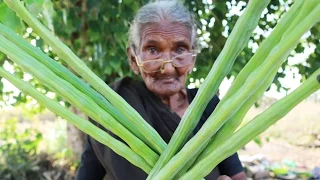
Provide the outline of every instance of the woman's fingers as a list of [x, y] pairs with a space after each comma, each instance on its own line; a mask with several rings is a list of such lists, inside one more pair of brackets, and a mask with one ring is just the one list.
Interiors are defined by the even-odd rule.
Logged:
[[216, 180], [232, 180], [229, 176], [223, 175], [222, 176], [218, 176], [220, 177]]

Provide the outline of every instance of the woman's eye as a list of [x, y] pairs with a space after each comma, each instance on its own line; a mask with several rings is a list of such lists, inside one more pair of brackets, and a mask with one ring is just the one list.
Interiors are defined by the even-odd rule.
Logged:
[[187, 52], [186, 51], [186, 49], [182, 47], [180, 47], [177, 49], [177, 53], [180, 54]]
[[157, 49], [154, 47], [150, 47], [149, 49], [148, 47], [148, 52], [151, 54], [156, 54], [157, 53]]

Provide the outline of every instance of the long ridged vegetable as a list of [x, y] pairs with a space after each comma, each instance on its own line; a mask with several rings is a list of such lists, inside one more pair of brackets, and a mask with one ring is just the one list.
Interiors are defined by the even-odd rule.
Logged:
[[131, 132], [140, 139], [145, 142], [147, 141], [144, 137], [125, 117], [100, 94], [91, 88], [75, 75], [65, 67], [59, 63], [49, 57], [37, 47], [33, 46], [4, 25], [0, 23], [0, 35], [2, 35], [13, 43], [15, 44], [25, 51], [30, 55], [53, 71], [58, 76], [67, 81], [79, 90], [90, 98], [102, 108], [117, 120]]
[[[287, 40], [284, 38], [291, 38], [289, 37], [294, 29], [291, 27], [300, 27], [299, 23], [305, 20], [305, 17], [320, 3], [315, 0], [309, 1], [297, 0], [294, 4], [278, 24], [267, 39], [264, 41], [256, 53], [249, 62], [243, 69], [237, 77], [224, 98], [225, 99], [229, 98], [244, 82], [247, 77], [251, 69], [256, 69], [261, 59], [264, 59], [263, 55], [269, 53], [272, 48], [281, 40]], [[276, 73], [280, 66], [280, 64], [273, 69], [271, 74], [265, 84], [262, 84], [255, 94], [251, 96], [247, 102], [241, 107], [241, 111], [234, 117], [227, 122], [223, 126], [211, 141], [204, 151], [203, 151], [197, 160], [198, 162], [205, 158], [219, 146], [223, 142], [231, 136], [233, 132], [240, 124], [243, 118], [248, 111], [251, 106], [257, 101], [262, 94], [269, 86], [273, 80], [274, 75], [271, 75]], [[291, 28], [287, 28], [290, 23]]]
[[21, 90], [25, 94], [30, 96], [37, 100], [40, 103], [49, 109], [49, 110], [65, 119], [70, 123], [71, 123], [85, 133], [91, 136], [103, 144], [111, 148], [115, 152], [120, 155], [124, 157], [131, 163], [140, 168], [147, 173], [151, 171], [151, 166], [142, 158], [134, 152], [126, 145], [120, 141], [117, 140], [104, 131], [98, 128], [87, 120], [84, 119], [77, 116], [58, 103], [47, 97], [41, 93], [37, 91], [34, 87], [11, 74], [7, 72], [0, 66], [0, 76], [6, 79]]
[[59, 77], [47, 68], [47, 67], [40, 63], [31, 56], [18, 47], [14, 44], [9, 41], [0, 34], [0, 50], [6, 54], [17, 64], [25, 71], [30, 73], [34, 77], [38, 79], [41, 83], [47, 87], [60, 95], [66, 99], [74, 106], [80, 109], [87, 115], [107, 129], [108, 129], [125, 141], [132, 149], [135, 152], [140, 155], [152, 166], [154, 165], [158, 158], [158, 155], [154, 152], [139, 139], [135, 136], [111, 116], [107, 113], [92, 100], [73, 86], [70, 83]]
[[198, 179], [207, 175], [219, 162], [235, 153], [239, 149], [249, 142], [255, 137], [260, 134], [283, 117], [292, 109], [299, 103], [309, 96], [313, 93], [320, 89], [320, 68], [311, 76], [299, 87], [291, 93], [282, 99], [278, 101], [271, 106], [266, 110], [237, 131], [236, 131], [234, 135], [223, 143], [212, 152], [205, 158], [199, 162], [190, 170], [183, 176], [178, 180], [183, 180]]
[[20, 18], [28, 24], [46, 43], [52, 47], [54, 52], [63, 60], [76, 72], [86, 80], [91, 86], [105, 97], [114, 106], [119, 110], [121, 114], [127, 118], [147, 140], [146, 144], [158, 153], [160, 153], [165, 149], [166, 145], [165, 141], [161, 137], [141, 116], [138, 112], [137, 112], [119, 95], [115, 92], [102, 80], [97, 76], [86, 66], [84, 62], [79, 59], [70, 49], [57, 38], [44, 26], [37, 19], [32, 16], [24, 6], [20, 0], [4, 0], [5, 3], [14, 11], [18, 14]]
[[[297, 0], [281, 19], [266, 40], [264, 40], [257, 51], [247, 64], [240, 72], [224, 97], [223, 100], [227, 99], [233, 94], [243, 85], [251, 70], [257, 68], [263, 62], [265, 57], [279, 41], [288, 28], [288, 24], [292, 23], [293, 21], [298, 15], [303, 4], [303, 0]], [[263, 84], [247, 101], [241, 108], [239, 113], [236, 114], [222, 126], [220, 130], [217, 132], [203, 152], [201, 152], [200, 156], [197, 155], [194, 157], [198, 157], [198, 161], [214, 150], [216, 145], [218, 145], [225, 140], [228, 139], [241, 123], [243, 118], [248, 111], [256, 101], [260, 98], [262, 94], [269, 86], [270, 82], [272, 82], [274, 75], [277, 71], [277, 69], [274, 69], [272, 74], [267, 81], [268, 83]], [[185, 173], [189, 167], [191, 167], [194, 162], [196, 158], [190, 161], [177, 176], [178, 178]]]
[[[261, 1], [259, 0], [251, 0], [243, 14], [239, 19], [236, 24], [234, 29], [230, 35], [223, 49], [212, 68], [207, 77], [199, 89], [197, 94], [192, 102], [184, 114], [179, 125], [175, 131], [165, 151], [161, 154], [159, 159], [157, 163], [149, 175], [148, 179], [152, 179], [160, 170], [177, 152], [183, 145], [191, 133], [198, 123], [201, 115], [209, 102], [216, 93], [219, 86], [223, 79], [229, 72], [235, 60], [238, 55], [246, 45], [253, 31], [256, 27], [261, 14], [268, 4], [269, 4], [270, 0]], [[177, 171], [177, 167], [173, 170]]]
[[[305, 20], [299, 18], [304, 18], [307, 14], [301, 16], [300, 12], [309, 12], [313, 9], [308, 8], [304, 11], [305, 7], [303, 7], [306, 1], [302, 0], [297, 0], [287, 13], [283, 17], [269, 36], [262, 44], [249, 62], [242, 70], [239, 74], [234, 82], [228, 91], [224, 99], [228, 99], [231, 95], [235, 93], [245, 81], [249, 74], [251, 69], [256, 69], [261, 62], [267, 60], [263, 58], [265, 58], [270, 52], [279, 42], [281, 39], [287, 35], [291, 35], [292, 30], [288, 30], [288, 25], [298, 27], [300, 21], [295, 21], [296, 19]], [[200, 159], [205, 157], [208, 153], [215, 149], [215, 146], [218, 145], [229, 137], [237, 128], [241, 123], [243, 118], [248, 111], [251, 106], [261, 97], [263, 93], [270, 85], [273, 80], [276, 73], [280, 67], [278, 64], [278, 67], [274, 67], [270, 75], [266, 81], [266, 83], [262, 84], [259, 88], [249, 99], [241, 108], [241, 112], [231, 119], [227, 121], [224, 125], [215, 136], [216, 136], [212, 141], [215, 145], [211, 144], [209, 145], [213, 147], [207, 147], [201, 156]]]
[[[230, 98], [220, 102], [212, 115], [208, 119], [196, 135], [190, 140], [184, 146], [166, 165], [155, 179], [166, 179], [171, 176], [175, 171], [175, 169], [181, 169], [181, 162], [187, 162], [202, 149], [206, 146], [208, 142], [224, 123], [232, 117], [259, 87], [265, 83], [270, 76], [274, 69], [277, 69], [282, 64], [284, 59], [288, 56], [290, 52], [297, 44], [299, 40], [305, 32], [311, 28], [314, 24], [320, 20], [320, 2], [318, 2], [313, 4], [315, 8], [313, 9], [309, 9], [309, 14], [304, 21], [300, 22], [297, 29], [295, 31], [289, 32], [286, 35], [270, 52], [262, 64], [251, 72], [246, 81]], [[302, 10], [306, 11], [308, 10], [304, 9]], [[261, 94], [265, 91], [263, 90]]]

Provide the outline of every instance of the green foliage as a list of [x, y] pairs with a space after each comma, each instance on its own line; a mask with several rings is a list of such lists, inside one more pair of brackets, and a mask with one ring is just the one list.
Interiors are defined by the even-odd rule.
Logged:
[[[22, 122], [29, 121], [25, 119], [27, 113], [23, 111], [23, 113], [15, 116], [24, 116], [23, 120], [15, 118], [10, 119], [0, 123], [0, 179], [4, 180], [8, 179], [13, 180], [26, 180], [33, 179], [31, 180], [46, 179], [43, 174], [52, 173], [52, 177], [59, 177], [62, 179], [72, 179], [79, 164], [79, 161], [75, 159], [74, 155], [70, 149], [66, 148], [66, 122], [62, 120], [57, 120], [57, 126], [51, 129], [43, 138], [41, 133], [37, 130], [32, 128], [29, 128], [23, 131], [23, 123]], [[30, 119], [35, 118], [30, 115]], [[69, 177], [67, 178], [61, 178], [62, 177]]]
[[75, 174], [75, 172], [79, 166], [80, 164], [80, 159], [75, 159], [74, 153], [70, 149], [66, 148], [65, 148], [63, 150], [59, 152], [54, 155], [55, 163], [56, 164], [67, 166], [68, 170], [74, 174]]
[[[44, 139], [47, 143], [46, 144], [46, 151], [51, 154], [55, 154], [55, 153], [68, 155], [67, 154], [69, 153], [61, 153], [63, 152], [67, 152], [70, 150], [66, 148], [67, 144], [67, 125], [66, 121], [59, 119], [57, 119], [55, 125], [51, 130], [50, 134]], [[72, 155], [68, 156], [71, 157], [72, 157]], [[60, 157], [59, 154], [58, 156]]]
[[126, 51], [126, 44], [127, 39], [126, 35], [128, 31], [130, 21], [133, 19], [133, 15], [135, 12], [145, 1], [134, 1], [130, 2], [124, 1], [121, 3], [117, 3], [119, 2], [115, 0], [111, 1], [53, 1], [54, 9], [59, 9], [54, 16], [54, 23], [55, 33], [64, 40], [64, 42], [76, 52], [97, 75], [108, 82], [112, 82], [119, 78], [132, 75], [127, 62]]
[[2, 127], [2, 131], [0, 133], [0, 177], [4, 179], [40, 179], [41, 174], [39, 171], [40, 167], [37, 165], [39, 160], [37, 156], [37, 150], [38, 146], [42, 139], [42, 135], [37, 130], [33, 129], [27, 129], [21, 133], [18, 132], [17, 127], [18, 119], [11, 119], [6, 121]]

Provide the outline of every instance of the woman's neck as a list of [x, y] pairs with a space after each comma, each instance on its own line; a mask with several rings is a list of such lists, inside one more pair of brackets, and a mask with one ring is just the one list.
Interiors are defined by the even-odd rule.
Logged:
[[165, 104], [167, 105], [175, 112], [176, 112], [181, 118], [187, 108], [189, 104], [188, 98], [187, 94], [186, 89], [184, 89], [180, 91], [179, 92], [169, 96], [160, 96], [161, 101]]

